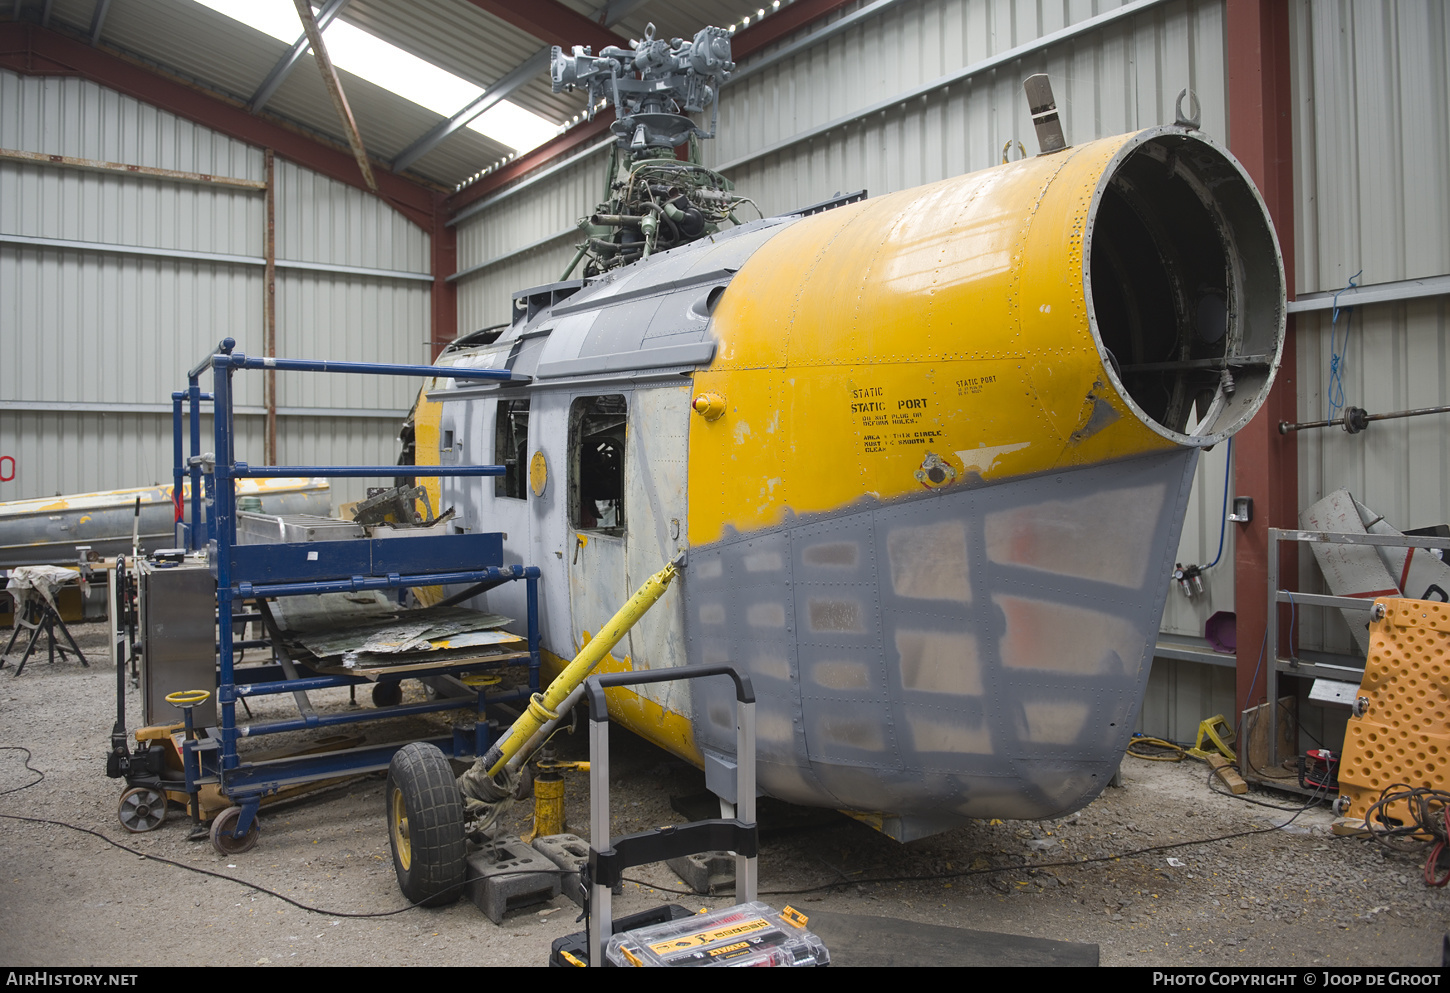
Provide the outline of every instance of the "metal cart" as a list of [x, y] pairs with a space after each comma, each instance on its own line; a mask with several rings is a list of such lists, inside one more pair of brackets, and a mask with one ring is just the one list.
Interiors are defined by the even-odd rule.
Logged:
[[[181, 761], [166, 762], [153, 735], [132, 752], [124, 736], [124, 640], [117, 637], [118, 719], [107, 773], [128, 779], [120, 817], [130, 830], [150, 830], [165, 817], [165, 790], [187, 793], [194, 821], [198, 819], [198, 790], [212, 784], [231, 805], [212, 818], [211, 841], [220, 853], [231, 854], [251, 849], [258, 835], [257, 811], [264, 799], [303, 784], [387, 768], [394, 752], [408, 741], [369, 745], [268, 760], [247, 760], [237, 749], [242, 738], [468, 708], [476, 713], [471, 727], [455, 725], [452, 736], [427, 740], [457, 759], [483, 753], [491, 742], [486, 707], [526, 699], [539, 689], [538, 567], [503, 564], [502, 533], [481, 533], [258, 544], [238, 544], [235, 480], [306, 475], [315, 477], [501, 476], [503, 466], [252, 466], [235, 458], [233, 375], [251, 369], [323, 373], [358, 373], [419, 377], [439, 376], [435, 367], [248, 357], [236, 351], [230, 338], [189, 373], [188, 390], [173, 394], [175, 477], [174, 498], [179, 548], [174, 559], [205, 550], [205, 567], [215, 584], [216, 645], [214, 687], [215, 725], [191, 728], [193, 704], [170, 703], [185, 711], [187, 732], [175, 726], [164, 729]], [[363, 676], [315, 672], [289, 658], [277, 639], [267, 601], [279, 597], [466, 583], [472, 595], [517, 580], [527, 583], [527, 648], [426, 665], [426, 676], [455, 676], [527, 661], [527, 687], [491, 692], [488, 680], [478, 680], [473, 694], [331, 714], [318, 714], [307, 702], [308, 691], [369, 683]], [[299, 704], [297, 717], [238, 725], [236, 705], [247, 698], [292, 693]], [[240, 618], [264, 620], [272, 637], [239, 643], [234, 636]], [[213, 403], [214, 453], [201, 452], [201, 404]], [[448, 369], [449, 377], [483, 380], [511, 380], [508, 370]], [[270, 647], [271, 659], [267, 664], [237, 666], [237, 652], [244, 647]], [[209, 368], [214, 376], [211, 394], [201, 391], [201, 376]], [[183, 446], [183, 404], [188, 413], [190, 445]], [[190, 514], [185, 514], [183, 482], [190, 478]], [[248, 601], [256, 608], [237, 616]], [[421, 675], [403, 668], [398, 676]]]

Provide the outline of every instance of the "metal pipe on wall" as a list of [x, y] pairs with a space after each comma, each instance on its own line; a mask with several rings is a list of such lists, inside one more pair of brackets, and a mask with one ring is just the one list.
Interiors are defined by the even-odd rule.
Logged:
[[1403, 418], [1450, 412], [1450, 405], [1438, 406], [1375, 414], [1371, 414], [1362, 408], [1352, 406], [1345, 408], [1345, 413], [1341, 418], [1295, 423], [1280, 421], [1278, 429], [1281, 435], [1293, 431], [1342, 425], [1349, 434], [1356, 434], [1364, 430], [1373, 421]]
[[264, 185], [256, 180], [166, 169], [115, 162], [10, 149], [0, 149], [0, 160], [26, 164], [66, 168], [105, 174], [116, 174], [256, 192], [262, 191]]
[[[275, 186], [274, 151], [268, 147], [264, 153], [266, 192], [264, 253], [265, 263], [264, 286], [264, 347], [267, 358], [275, 358], [276, 352], [275, 280], [276, 274], [275, 229]], [[267, 466], [277, 465], [277, 434], [276, 429], [277, 407], [275, 370], [269, 369], [264, 374], [264, 405], [266, 409], [264, 460]]]
[[[265, 258], [177, 249], [79, 241], [11, 234], [0, 232], [0, 244], [12, 244], [79, 252], [92, 252], [249, 266], [265, 266]], [[397, 270], [376, 269], [367, 267], [277, 259], [275, 263], [279, 269], [342, 275], [355, 275], [370, 279], [391, 279], [432, 283], [434, 278], [431, 274]]]

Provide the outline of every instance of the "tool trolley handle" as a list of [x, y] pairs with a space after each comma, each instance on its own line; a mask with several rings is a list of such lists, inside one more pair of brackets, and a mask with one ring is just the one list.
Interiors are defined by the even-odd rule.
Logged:
[[625, 672], [593, 675], [587, 679], [586, 688], [591, 710], [590, 721], [608, 721], [608, 716], [603, 689], [616, 687], [705, 677], [715, 675], [727, 675], [735, 682], [737, 703], [754, 704], [756, 700], [749, 675], [738, 672], [733, 666], [722, 664], [704, 666], [695, 666], [638, 672]]
[[[612, 931], [611, 882], [623, 868], [699, 850], [689, 846], [708, 838], [712, 845], [733, 844], [736, 855], [736, 895], [743, 904], [756, 899], [758, 839], [755, 818], [755, 696], [749, 676], [726, 664], [590, 675], [583, 686], [590, 703], [590, 781], [591, 797], [590, 896], [587, 921], [589, 964], [604, 965], [603, 948]], [[609, 834], [609, 810], [608, 715], [604, 689], [710, 676], [729, 676], [735, 684], [737, 706], [736, 817], [731, 820], [704, 821], [620, 839], [618, 849]]]

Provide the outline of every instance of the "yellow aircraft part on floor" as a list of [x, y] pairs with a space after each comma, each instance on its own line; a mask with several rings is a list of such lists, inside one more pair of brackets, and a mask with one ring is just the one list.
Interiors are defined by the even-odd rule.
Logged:
[[1088, 323], [1083, 250], [1090, 202], [1110, 160], [1134, 136], [1126, 135], [825, 212], [792, 225], [765, 243], [738, 273], [712, 316], [719, 344], [715, 362], [695, 377], [696, 393], [723, 396], [725, 415], [691, 417], [689, 463], [692, 492], [711, 491], [719, 498], [692, 500], [688, 535], [693, 546], [719, 540], [727, 527], [743, 533], [780, 523], [788, 508], [798, 514], [837, 510], [867, 495], [881, 501], [977, 477], [990, 481], [1170, 448], [1174, 441], [1145, 424], [1111, 385]]

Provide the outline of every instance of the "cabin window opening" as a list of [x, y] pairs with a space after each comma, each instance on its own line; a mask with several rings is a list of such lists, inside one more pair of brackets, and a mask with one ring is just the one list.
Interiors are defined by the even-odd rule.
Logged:
[[571, 404], [569, 428], [570, 452], [569, 521], [577, 530], [595, 530], [613, 534], [622, 534], [625, 526], [624, 489], [624, 463], [627, 411], [627, 401], [623, 395], [579, 397]]
[[494, 478], [494, 493], [496, 497], [526, 499], [527, 487], [529, 399], [524, 399], [498, 400], [495, 430], [494, 464], [505, 466], [505, 474]]

